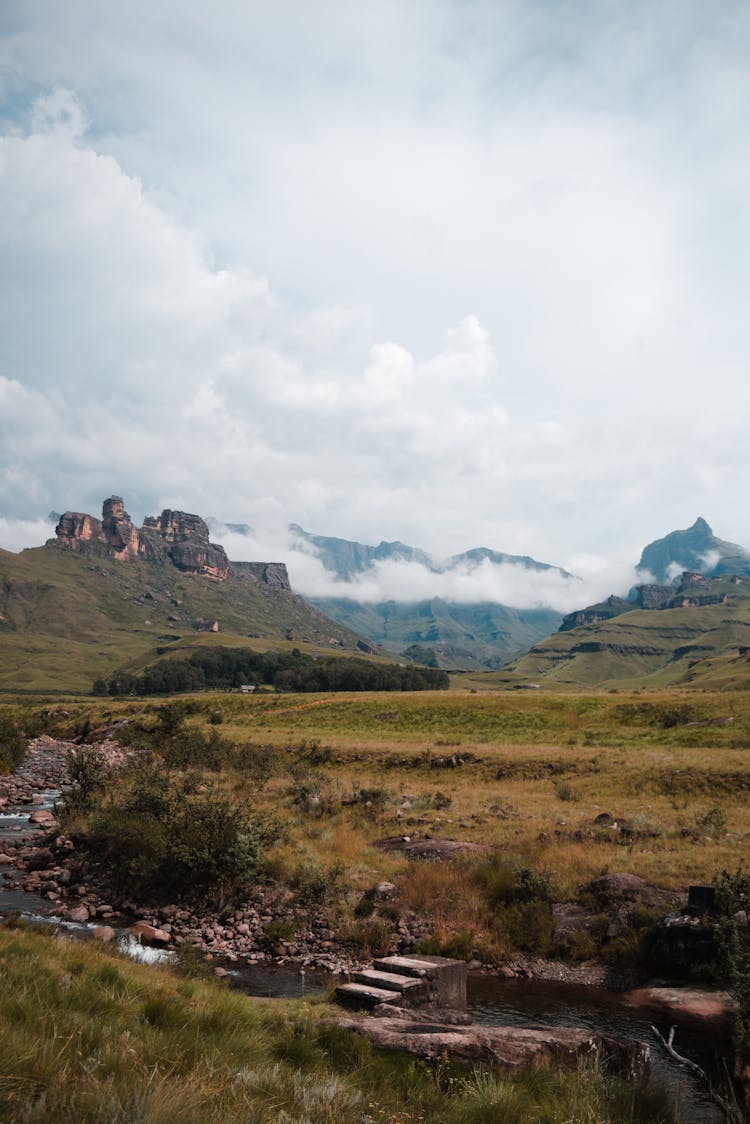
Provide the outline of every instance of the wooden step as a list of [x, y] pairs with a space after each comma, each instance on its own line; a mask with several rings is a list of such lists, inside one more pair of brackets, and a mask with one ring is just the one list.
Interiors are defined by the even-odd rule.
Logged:
[[348, 1005], [365, 1006], [372, 1007], [382, 1003], [397, 1003], [401, 998], [401, 992], [358, 983], [347, 983], [336, 987], [336, 996], [339, 1001]]
[[423, 985], [423, 981], [419, 978], [368, 968], [354, 973], [354, 979], [358, 982], [364, 984], [400, 992], [416, 988], [420, 989]]

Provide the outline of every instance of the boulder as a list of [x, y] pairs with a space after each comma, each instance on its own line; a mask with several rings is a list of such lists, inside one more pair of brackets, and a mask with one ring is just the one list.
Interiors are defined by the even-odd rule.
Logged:
[[377, 840], [374, 845], [382, 850], [401, 852], [417, 857], [435, 859], [448, 858], [458, 855], [474, 853], [479, 854], [489, 852], [488, 846], [468, 841], [441, 839], [418, 839], [407, 836], [396, 836]]
[[68, 910], [66, 916], [69, 921], [79, 923], [84, 923], [88, 921], [89, 917], [89, 913], [88, 908], [84, 905], [78, 905]]
[[729, 992], [684, 988], [647, 987], [632, 990], [623, 995], [623, 1000], [628, 1006], [650, 1009], [677, 1022], [698, 1026], [716, 1034], [730, 1034], [738, 1007], [737, 1002]]
[[113, 927], [105, 925], [95, 927], [92, 931], [92, 938], [102, 943], [110, 943], [114, 941], [116, 934]]
[[142, 944], [158, 946], [168, 944], [171, 938], [170, 934], [164, 930], [156, 927], [144, 921], [140, 921], [131, 926], [130, 931], [138, 940]]
[[56, 823], [56, 819], [52, 812], [42, 809], [31, 813], [29, 817], [29, 823], [42, 827], [49, 827]]
[[484, 1064], [511, 1073], [548, 1066], [574, 1068], [582, 1057], [597, 1057], [613, 1072], [626, 1076], [640, 1076], [648, 1072], [649, 1048], [643, 1043], [623, 1040], [574, 1027], [541, 1027], [461, 1026], [396, 1017], [374, 1019], [366, 1017], [340, 1017], [330, 1021], [367, 1038], [377, 1047], [405, 1051], [429, 1061], [444, 1058], [471, 1065]]

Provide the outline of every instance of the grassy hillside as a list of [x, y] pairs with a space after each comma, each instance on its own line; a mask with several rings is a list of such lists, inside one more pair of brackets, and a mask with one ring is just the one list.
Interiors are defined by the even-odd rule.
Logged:
[[[352, 632], [328, 620], [297, 595], [235, 576], [219, 583], [198, 575], [184, 574], [172, 566], [136, 561], [125, 563], [76, 555], [56, 548], [41, 547], [14, 554], [0, 550], [0, 688], [28, 691], [87, 691], [96, 677], [106, 678], [119, 668], [137, 670], [158, 656], [208, 644], [297, 646], [352, 653], [358, 639]], [[205, 631], [218, 621], [219, 633]]]
[[590, 624], [550, 636], [492, 678], [495, 685], [540, 681], [557, 687], [574, 686], [627, 687], [681, 685], [728, 687], [750, 686], [750, 660], [738, 650], [750, 645], [750, 584], [730, 577], [719, 577], [705, 583], [719, 604], [686, 604], [680, 607], [649, 610], [639, 609], [624, 613], [610, 620]]
[[399, 654], [414, 644], [427, 648], [435, 657], [437, 666], [448, 669], [459, 668], [473, 670], [497, 666], [511, 659], [557, 629], [562, 616], [550, 609], [517, 610], [496, 603], [458, 604], [437, 598], [418, 602], [400, 602], [362, 603], [347, 599], [313, 598], [313, 604], [333, 619], [370, 638], [387, 650]]

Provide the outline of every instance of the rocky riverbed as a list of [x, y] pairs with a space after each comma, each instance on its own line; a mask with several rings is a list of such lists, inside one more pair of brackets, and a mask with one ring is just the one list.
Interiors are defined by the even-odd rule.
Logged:
[[[70, 784], [66, 762], [74, 743], [44, 736], [31, 741], [25, 760], [13, 775], [0, 778], [0, 867], [5, 889], [18, 890], [46, 903], [49, 913], [66, 921], [89, 925], [98, 940], [114, 941], [116, 928], [131, 927], [142, 943], [176, 949], [188, 942], [207, 957], [230, 963], [295, 962], [334, 974], [347, 973], [363, 965], [361, 959], [339, 942], [322, 908], [302, 908], [292, 903], [288, 889], [272, 884], [255, 887], [243, 902], [221, 911], [207, 911], [176, 902], [151, 906], [113, 895], [96, 884], [93, 873], [76, 851], [72, 840], [58, 830], [54, 805]], [[97, 743], [110, 770], [119, 767], [132, 753], [108, 740]], [[420, 933], [418, 922], [402, 922], [402, 938], [410, 948]], [[265, 932], [276, 921], [293, 934], [289, 940], [269, 939]], [[384, 883], [379, 892], [387, 896], [394, 888]]]
[[[181, 903], [150, 905], [114, 895], [96, 883], [95, 873], [76, 851], [72, 840], [58, 830], [54, 804], [70, 785], [66, 761], [75, 743], [44, 736], [31, 741], [25, 759], [13, 775], [0, 778], [0, 872], [6, 889], [21, 891], [45, 903], [48, 911], [66, 921], [89, 926], [99, 941], [114, 940], [116, 928], [133, 927], [141, 942], [175, 950], [188, 943], [208, 958], [239, 964], [294, 962], [333, 974], [349, 973], [363, 965], [358, 951], [340, 941], [324, 908], [301, 907], [285, 886], [271, 883], [256, 886], [243, 901], [227, 909], [210, 911]], [[591, 986], [623, 991], [645, 982], [641, 975], [592, 962], [567, 962], [520, 956], [502, 965], [471, 962], [470, 969], [495, 973], [507, 979], [521, 978]], [[592, 885], [604, 906], [608, 892], [619, 903], [618, 910], [626, 909], [629, 896], [636, 902], [646, 893], [656, 894], [664, 908], [675, 897], [649, 887], [631, 875], [606, 876]], [[391, 952], [410, 953], [429, 932], [424, 919], [411, 912], [398, 920]], [[122, 766], [134, 753], [106, 737], [96, 742], [109, 770]], [[572, 927], [582, 923], [580, 906], [556, 905], [556, 925]], [[373, 902], [386, 901], [396, 891], [392, 883], [381, 883], [368, 892]], [[272, 935], [274, 931], [291, 934], [288, 940]], [[623, 921], [613, 914], [612, 924]]]

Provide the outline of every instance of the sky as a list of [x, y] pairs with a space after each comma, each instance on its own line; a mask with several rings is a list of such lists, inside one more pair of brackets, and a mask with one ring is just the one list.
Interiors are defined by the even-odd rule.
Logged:
[[89, 0], [5, 0], [0, 8], [0, 545], [13, 550], [45, 540], [49, 510], [99, 511], [103, 497], [118, 493], [137, 522], [167, 506], [253, 526], [256, 546], [286, 558], [288, 524], [365, 543], [398, 539], [441, 556], [483, 546], [552, 562], [618, 592], [645, 544], [704, 515], [721, 538], [750, 545], [747, 496], [750, 314], [750, 67], [750, 5], [692, 0], [375, 0], [371, 3], [233, 0], [133, 0], [116, 6]]

